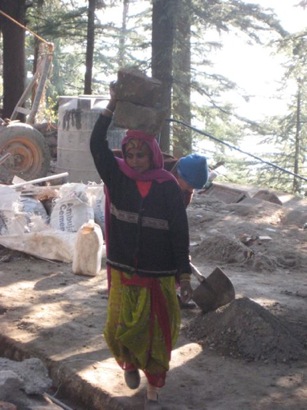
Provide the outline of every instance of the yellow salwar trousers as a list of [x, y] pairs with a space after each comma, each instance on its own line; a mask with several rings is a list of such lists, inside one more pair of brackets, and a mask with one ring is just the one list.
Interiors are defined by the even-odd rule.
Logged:
[[125, 370], [139, 369], [144, 371], [149, 383], [157, 387], [162, 387], [165, 383], [166, 373], [169, 369], [169, 365], [171, 357], [171, 351], [174, 347], [178, 337], [181, 317], [176, 291], [175, 276], [151, 278], [142, 278], [135, 274], [131, 275], [111, 268], [111, 283], [108, 304], [107, 320], [104, 332], [104, 336], [111, 352], [119, 365]]

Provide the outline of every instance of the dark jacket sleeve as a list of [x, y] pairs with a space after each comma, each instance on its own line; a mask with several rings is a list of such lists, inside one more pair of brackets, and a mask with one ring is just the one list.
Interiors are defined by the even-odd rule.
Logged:
[[107, 134], [108, 128], [111, 122], [111, 118], [100, 114], [94, 126], [90, 139], [90, 150], [97, 170], [100, 176], [106, 185], [109, 186], [114, 171], [118, 169], [117, 163], [112, 152], [109, 148], [107, 138]]
[[189, 231], [188, 220], [186, 210], [184, 205], [181, 199], [181, 194], [180, 189], [175, 183], [169, 185], [167, 195], [168, 199], [169, 217], [170, 230], [173, 249], [177, 263], [178, 273], [179, 275], [183, 273], [191, 273], [191, 267], [189, 261]]

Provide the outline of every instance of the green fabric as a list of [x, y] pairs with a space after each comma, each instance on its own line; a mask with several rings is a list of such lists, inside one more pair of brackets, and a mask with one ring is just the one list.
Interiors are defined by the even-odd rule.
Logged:
[[[112, 268], [111, 273], [111, 287], [109, 297], [108, 306], [107, 321], [104, 332], [104, 336], [113, 355], [116, 360], [123, 369], [128, 368], [132, 365], [151, 374], [157, 374], [165, 372], [169, 369], [169, 356], [165, 344], [165, 340], [156, 318], [154, 322], [153, 333], [151, 338], [150, 323], [151, 325], [150, 316], [151, 307], [150, 298], [150, 289], [138, 286], [126, 286], [121, 283], [120, 272]], [[165, 277], [155, 279], [160, 282], [161, 289], [166, 300], [168, 313], [171, 327], [172, 347], [174, 347], [178, 337], [180, 325], [180, 311], [176, 293], [175, 281], [175, 277]]]

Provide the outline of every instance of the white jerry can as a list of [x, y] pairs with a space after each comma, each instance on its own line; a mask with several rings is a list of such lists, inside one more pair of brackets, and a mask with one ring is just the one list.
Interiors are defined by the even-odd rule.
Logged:
[[89, 222], [83, 224], [79, 229], [77, 233], [73, 257], [72, 269], [73, 273], [83, 275], [90, 276], [94, 276], [98, 274], [101, 269], [101, 265], [104, 247], [103, 236], [102, 232], [101, 227], [92, 220], [87, 221]]

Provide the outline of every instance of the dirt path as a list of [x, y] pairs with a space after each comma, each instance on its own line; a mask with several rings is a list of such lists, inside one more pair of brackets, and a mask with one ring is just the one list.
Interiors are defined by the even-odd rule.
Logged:
[[[236, 299], [228, 305], [204, 315], [199, 309], [182, 311], [182, 329], [180, 338], [172, 356], [171, 368], [165, 388], [160, 392], [164, 410], [184, 409], [203, 410], [305, 410], [307, 401], [307, 286], [306, 273], [307, 263], [306, 244], [307, 230], [302, 229], [307, 205], [303, 202], [286, 203], [282, 206], [262, 201], [227, 205], [199, 194], [188, 211], [191, 231], [191, 253], [193, 262], [206, 277], [218, 264], [233, 282], [236, 292]], [[93, 278], [73, 275], [70, 264], [48, 262], [0, 248], [0, 341], [1, 354], [12, 359], [20, 359], [31, 356], [43, 359], [59, 392], [72, 395], [87, 410], [120, 409], [143, 409], [145, 378], [137, 392], [126, 389], [121, 372], [114, 362], [101, 335], [106, 313], [107, 297], [105, 271]], [[193, 278], [193, 286], [198, 287], [198, 281]]]

